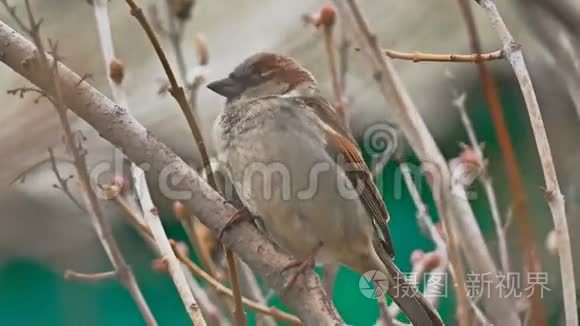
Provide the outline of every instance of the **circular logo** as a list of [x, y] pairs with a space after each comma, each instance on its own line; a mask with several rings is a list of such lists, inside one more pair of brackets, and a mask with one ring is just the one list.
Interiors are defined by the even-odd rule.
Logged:
[[376, 270], [369, 270], [362, 275], [359, 280], [359, 288], [362, 294], [366, 297], [370, 299], [376, 299], [384, 296], [387, 291], [389, 287], [388, 279], [386, 275], [380, 271]]

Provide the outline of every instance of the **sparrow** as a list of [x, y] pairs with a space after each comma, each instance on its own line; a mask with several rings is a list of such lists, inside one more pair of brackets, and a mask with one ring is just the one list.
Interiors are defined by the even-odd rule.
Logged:
[[320, 95], [316, 81], [312, 74], [290, 57], [272, 53], [257, 53], [239, 64], [226, 78], [208, 84], [207, 88], [227, 98], [225, 108], [218, 116], [214, 125], [213, 136], [220, 169], [228, 178], [246, 209], [260, 220], [266, 233], [282, 249], [297, 259], [298, 267], [312, 266], [314, 261], [325, 263], [340, 263], [362, 274], [371, 270], [383, 272], [389, 282], [388, 292], [414, 325], [443, 325], [440, 316], [415, 287], [407, 282], [393, 261], [394, 251], [388, 227], [389, 214], [355, 141], [330, 103]]

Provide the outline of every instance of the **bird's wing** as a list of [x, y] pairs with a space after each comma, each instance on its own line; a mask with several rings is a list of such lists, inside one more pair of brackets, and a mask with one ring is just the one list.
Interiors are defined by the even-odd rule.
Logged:
[[390, 218], [384, 202], [362, 157], [359, 147], [343, 124], [333, 108], [327, 100], [318, 96], [306, 96], [295, 98], [304, 104], [301, 106], [313, 111], [318, 119], [318, 123], [325, 134], [326, 138], [326, 149], [328, 152], [345, 171], [353, 186], [358, 190], [361, 201], [364, 207], [371, 218], [373, 223], [379, 229], [381, 243], [387, 253], [394, 258], [394, 251], [389, 230], [387, 224]]

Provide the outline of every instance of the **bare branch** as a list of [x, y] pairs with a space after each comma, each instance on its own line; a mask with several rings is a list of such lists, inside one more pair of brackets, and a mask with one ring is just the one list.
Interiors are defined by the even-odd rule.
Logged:
[[182, 222], [182, 226], [184, 227], [192, 245], [206, 270], [213, 277], [217, 277], [216, 267], [210, 254], [210, 250], [206, 246], [207, 244], [202, 240], [198, 233], [199, 232], [198, 227], [204, 227], [198, 223], [181, 202], [175, 201], [173, 207], [174, 215]]
[[[242, 294], [246, 297], [264, 306], [268, 306], [268, 303], [260, 285], [257, 281], [256, 276], [248, 265], [243, 262], [242, 260], [238, 259], [237, 262], [237, 266], [239, 266], [239, 271], [240, 279], [242, 286]], [[260, 315], [257, 324], [264, 326], [276, 326], [277, 324], [276, 320], [272, 317], [267, 315]], [[333, 297], [330, 294], [329, 297]]]
[[335, 283], [339, 268], [339, 265], [335, 264], [324, 264], [322, 268], [323, 270], [323, 282], [325, 291], [329, 297], [332, 297], [334, 291]]
[[[434, 253], [427, 254], [422, 258], [413, 263], [413, 272], [424, 274], [430, 267], [433, 271], [433, 276], [443, 272], [448, 268], [453, 271], [449, 266], [449, 260], [445, 241], [440, 234], [428, 213], [426, 207], [421, 198], [418, 190], [414, 183], [408, 165], [402, 162], [400, 169], [407, 188], [417, 209], [417, 213], [418, 225], [425, 227], [429, 236], [434, 243], [436, 248]], [[428, 282], [424, 290], [425, 296], [435, 307], [437, 303], [439, 290], [437, 282]], [[434, 263], [430, 261], [433, 257], [438, 259], [435, 262], [435, 266], [429, 266]], [[392, 310], [391, 313], [395, 315], [399, 310]]]
[[130, 220], [131, 224], [135, 225], [141, 232], [152, 239], [153, 239], [153, 234], [151, 230], [148, 225], [144, 221], [144, 217], [139, 214], [132, 209], [126, 201], [119, 193], [118, 189], [114, 189], [115, 186], [107, 185], [104, 187], [105, 191], [110, 193], [108, 197], [116, 202], [124, 213], [126, 217]]
[[[339, 49], [339, 66], [340, 86], [344, 95], [343, 101], [347, 102], [348, 100], [346, 97], [346, 78], [349, 68], [349, 54], [351, 47], [350, 41], [348, 38], [347, 33], [344, 26], [341, 26], [341, 41]], [[348, 115], [346, 120], [349, 120]]]
[[[419, 225], [424, 225], [427, 229], [429, 235], [436, 246], [436, 251], [440, 256], [441, 261], [439, 263], [433, 270], [434, 275], [443, 271], [448, 268], [450, 273], [453, 274], [453, 269], [449, 267], [447, 260], [446, 246], [445, 242], [436, 228], [427, 212], [426, 208], [414, 183], [407, 164], [402, 164], [401, 169], [406, 185], [410, 193], [417, 210], [417, 216], [420, 221]], [[431, 303], [435, 305], [439, 296], [437, 295], [438, 291], [436, 282], [428, 282], [428, 286], [424, 291], [426, 298], [430, 299]], [[484, 323], [481, 325], [490, 325], [492, 324], [472, 299], [469, 299], [470, 306], [474, 313], [476, 319]], [[415, 269], [424, 269], [424, 266], [415, 267], [418, 264], [424, 263], [425, 259], [423, 259], [413, 265]]]
[[69, 185], [68, 187], [68, 182], [71, 178], [63, 178], [58, 168], [54, 154], [52, 148], [48, 148], [49, 155], [49, 159], [51, 166], [52, 171], [57, 179], [58, 183], [57, 189], [61, 190], [81, 211], [86, 212], [86, 210], [74, 196], [70, 190]]
[[[486, 11], [493, 27], [496, 31], [505, 49], [507, 59], [511, 65], [518, 80], [527, 108], [544, 175], [548, 202], [552, 215], [555, 229], [558, 235], [559, 244], [558, 245], [566, 321], [570, 325], [578, 325], [576, 289], [569, 231], [566, 216], [564, 198], [561, 192], [549, 143], [538, 103], [529, 72], [526, 65], [521, 48], [515, 41], [492, 0], [479, 0], [480, 4]], [[535, 320], [533, 314], [531, 320]], [[532, 315], [534, 311], [532, 306]]]
[[[41, 166], [51, 161], [51, 157], [40, 160], [39, 162], [33, 164], [22, 171], [9, 182], [9, 185], [12, 185], [18, 181], [22, 183], [24, 183], [28, 174], [30, 173]], [[66, 159], [67, 158], [54, 157], [54, 160], [58, 162], [64, 162], [72, 164], [72, 160]]]
[[453, 104], [457, 109], [460, 115], [462, 123], [467, 133], [472, 149], [476, 155], [476, 164], [478, 164], [482, 170], [479, 176], [479, 180], [484, 188], [490, 207], [493, 222], [495, 227], [498, 240], [498, 249], [502, 271], [507, 272], [511, 270], [509, 260], [505, 231], [503, 227], [499, 211], [499, 207], [493, 186], [491, 177], [487, 170], [488, 165], [483, 153], [482, 147], [478, 141], [476, 134], [471, 121], [467, 114], [465, 106], [466, 94], [464, 93], [458, 96], [453, 102]]
[[180, 1], [166, 0], [165, 5], [168, 18], [167, 22], [168, 26], [168, 33], [167, 35], [169, 38], [174, 51], [174, 55], [175, 55], [179, 73], [181, 77], [182, 82], [187, 83], [187, 66], [184, 55], [183, 50], [182, 42], [184, 33], [184, 29], [185, 21], [181, 19], [177, 19], [176, 12], [173, 7], [176, 7], [172, 3], [185, 1]]
[[188, 103], [183, 87], [179, 85], [165, 54], [153, 30], [149, 24], [141, 8], [132, 0], [125, 0], [131, 9], [131, 13], [137, 20], [149, 38], [157, 55], [164, 69], [169, 80], [170, 86], [169, 92], [175, 99], [179, 105], [182, 112], [185, 116], [194, 139], [201, 155], [203, 166], [207, 174], [208, 183], [216, 190], [216, 184], [211, 167], [208, 153], [204, 143], [201, 131]]
[[246, 319], [243, 307], [241, 291], [237, 269], [236, 259], [232, 251], [225, 247], [224, 246], [226, 259], [228, 266], [228, 272], [229, 280], [233, 289], [234, 307], [233, 313], [234, 317], [234, 321], [236, 326], [241, 326], [246, 325]]
[[24, 98], [24, 95], [28, 93], [36, 93], [39, 95], [38, 96], [34, 101], [35, 104], [39, 103], [40, 99], [45, 98], [54, 105], [56, 105], [50, 96], [45, 92], [41, 90], [36, 88], [26, 87], [21, 87], [13, 89], [7, 90], [7, 94], [12, 95], [19, 96], [20, 98]]
[[95, 273], [89, 274], [76, 272], [71, 270], [67, 270], [64, 274], [64, 279], [69, 280], [81, 281], [96, 282], [113, 279], [117, 279], [118, 274], [117, 271], [111, 271], [99, 273]]
[[[156, 256], [160, 257], [161, 253], [156, 243], [150, 228], [145, 224], [143, 216], [133, 210], [121, 195], [118, 185], [106, 185], [102, 187], [108, 199], [113, 200], [119, 205], [133, 226], [134, 225], [144, 240], [154, 252]], [[187, 282], [195, 298], [199, 304], [201, 309], [206, 317], [212, 325], [220, 325], [223, 318], [221, 312], [217, 306], [210, 301], [204, 289], [201, 288], [187, 267], [181, 263], [182, 270], [185, 276]], [[168, 273], [168, 263], [162, 257], [154, 261], [153, 265], [155, 269], [160, 268], [160, 265], [163, 265], [163, 271]]]
[[396, 59], [412, 61], [416, 63], [421, 62], [441, 62], [464, 63], [475, 63], [485, 61], [492, 61], [505, 58], [505, 54], [503, 50], [499, 50], [494, 52], [483, 54], [436, 54], [417, 52], [404, 52], [387, 49], [383, 49], [385, 55], [392, 59]]
[[[234, 294], [233, 291], [224, 286], [218, 281], [216, 280], [193, 262], [187, 255], [177, 248], [176, 243], [173, 243], [172, 246], [179, 260], [189, 268], [193, 274], [202, 279], [216, 289], [219, 293], [224, 294], [233, 299]], [[280, 321], [284, 321], [293, 324], [301, 324], [300, 320], [294, 316], [281, 311], [273, 307], [268, 307], [243, 297], [242, 303], [247, 307], [258, 312], [271, 316]]]
[[345, 103], [344, 90], [342, 86], [338, 70], [337, 58], [334, 39], [336, 20], [336, 12], [333, 6], [326, 3], [312, 19], [311, 23], [318, 28], [322, 29], [327, 58], [332, 84], [333, 93], [335, 98], [335, 108], [346, 126], [349, 124], [347, 118]]
[[575, 0], [518, 0], [514, 2], [517, 5], [518, 17], [523, 17], [527, 23], [526, 26], [529, 31], [544, 47], [544, 53], [553, 57], [553, 66], [558, 74], [564, 81], [579, 117], [580, 117], [580, 45], [576, 40], [577, 35], [580, 30], [580, 11]]
[[[156, 208], [143, 212], [144, 219], [149, 227], [157, 244], [160, 254], [161, 259], [167, 263], [168, 271], [174, 282], [185, 306], [187, 312], [195, 325], [205, 325], [206, 323], [202, 315], [199, 307], [188, 284], [180, 264], [175, 255], [165, 232]], [[151, 198], [148, 187], [137, 188], [139, 198], [147, 200]], [[153, 202], [143, 203], [143, 207], [153, 207]]]

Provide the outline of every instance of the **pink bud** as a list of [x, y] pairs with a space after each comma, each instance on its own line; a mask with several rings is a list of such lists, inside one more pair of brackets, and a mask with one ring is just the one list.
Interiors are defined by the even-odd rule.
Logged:
[[181, 220], [185, 220], [189, 218], [190, 215], [187, 209], [181, 202], [177, 201], [175, 201], [173, 205], [173, 210], [176, 217]]
[[419, 261], [423, 259], [425, 255], [424, 251], [417, 249], [418, 250], [414, 250], [411, 255], [411, 263], [414, 264], [418, 263]]
[[330, 4], [327, 4], [322, 7], [315, 20], [315, 26], [317, 27], [321, 26], [330, 27], [334, 25], [336, 20], [336, 11], [334, 7]]

